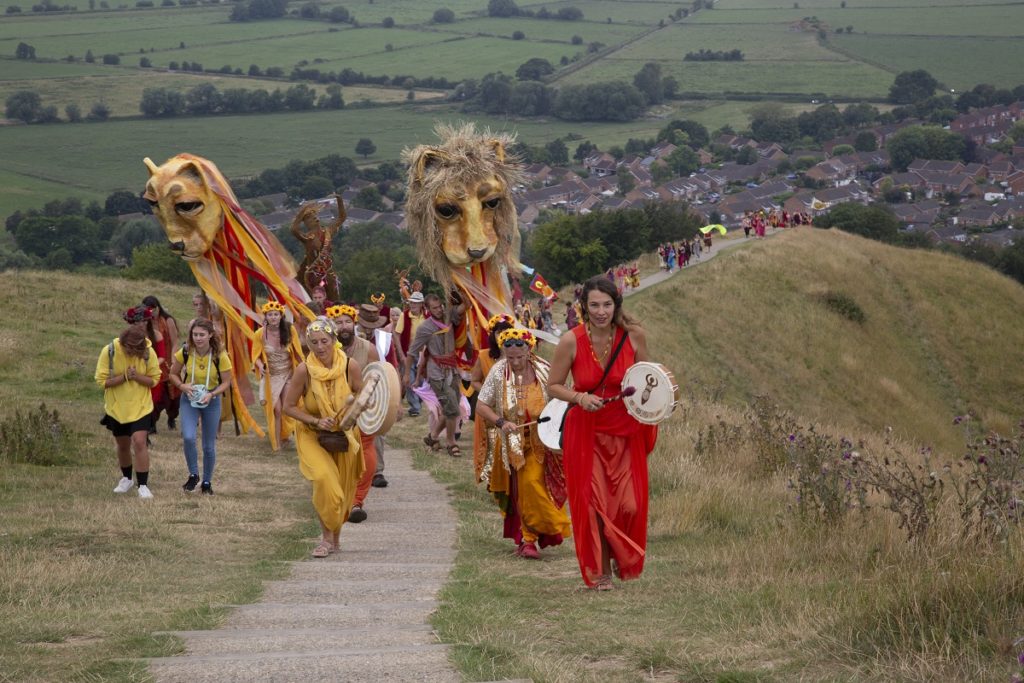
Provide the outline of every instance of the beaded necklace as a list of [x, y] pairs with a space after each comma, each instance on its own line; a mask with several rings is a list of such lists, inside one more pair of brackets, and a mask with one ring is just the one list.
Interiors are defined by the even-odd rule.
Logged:
[[602, 359], [607, 358], [610, 351], [614, 335], [614, 325], [612, 326], [612, 330], [609, 335], [604, 350], [599, 357], [596, 352], [592, 334], [592, 326], [588, 323], [586, 327], [588, 338], [590, 342], [592, 356], [596, 363], [600, 366], [602, 365]]

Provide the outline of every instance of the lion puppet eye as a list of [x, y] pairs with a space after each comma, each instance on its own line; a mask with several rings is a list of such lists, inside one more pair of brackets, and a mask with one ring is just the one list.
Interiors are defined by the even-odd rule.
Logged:
[[203, 203], [199, 201], [185, 201], [183, 202], [179, 202], [175, 204], [175, 209], [177, 213], [186, 216], [193, 216], [201, 212], [204, 207]]
[[460, 213], [460, 210], [458, 206], [454, 204], [440, 204], [434, 207], [438, 215], [445, 219], [452, 219]]
[[501, 196], [486, 200], [482, 203], [485, 208], [493, 210], [497, 208], [501, 203], [502, 199]]

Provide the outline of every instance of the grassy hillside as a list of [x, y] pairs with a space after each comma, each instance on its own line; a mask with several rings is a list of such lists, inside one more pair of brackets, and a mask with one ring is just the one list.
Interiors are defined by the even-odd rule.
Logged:
[[[988, 426], [1005, 431], [1017, 422], [1024, 404], [1024, 377], [1013, 369], [1024, 367], [1024, 329], [1017, 313], [1024, 305], [1024, 287], [982, 266], [933, 252], [898, 249], [841, 232], [801, 229], [761, 243], [738, 247], [700, 268], [689, 270], [662, 285], [632, 297], [628, 303], [651, 330], [653, 354], [673, 369], [683, 390], [698, 384], [736, 402], [764, 393], [799, 414], [818, 420], [877, 430], [890, 426], [904, 437], [948, 449], [962, 443], [952, 418], [973, 409]], [[831, 309], [824, 299], [829, 294], [846, 295], [864, 313], [864, 323], [856, 323]]]

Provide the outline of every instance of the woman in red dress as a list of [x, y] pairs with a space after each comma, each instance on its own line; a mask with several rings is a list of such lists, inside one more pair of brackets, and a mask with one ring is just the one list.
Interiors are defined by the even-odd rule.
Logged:
[[[622, 298], [612, 283], [604, 277], [594, 277], [585, 284], [582, 295], [584, 322], [559, 339], [549, 375], [548, 396], [570, 402], [563, 429], [563, 458], [576, 551], [584, 583], [598, 590], [612, 589], [612, 559], [620, 580], [635, 579], [642, 573], [646, 543], [648, 499], [647, 455], [653, 450], [658, 428], [640, 423], [627, 413], [622, 400], [604, 401], [619, 394], [624, 373], [633, 363], [648, 360], [645, 333], [622, 309]], [[571, 371], [574, 388], [564, 386]], [[612, 358], [611, 365], [605, 377], [605, 370]]]

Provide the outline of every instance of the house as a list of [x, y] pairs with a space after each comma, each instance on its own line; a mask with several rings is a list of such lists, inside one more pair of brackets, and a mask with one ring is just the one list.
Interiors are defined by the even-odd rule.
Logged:
[[755, 149], [760, 157], [763, 159], [781, 160], [789, 157], [779, 144], [772, 142], [764, 142], [755, 144]]
[[933, 172], [950, 173], [963, 172], [965, 168], [964, 164], [958, 161], [936, 160], [916, 159], [908, 165], [908, 171], [913, 172], [928, 171]]
[[988, 226], [999, 222], [999, 217], [998, 213], [988, 206], [963, 208], [952, 220], [954, 225], [959, 226]]
[[583, 165], [591, 175], [605, 176], [615, 174], [618, 164], [617, 160], [610, 154], [606, 153], [598, 152], [584, 159]]
[[757, 187], [748, 189], [750, 193], [757, 198], [769, 198], [788, 193], [793, 190], [793, 186], [784, 180], [777, 179], [762, 184]]
[[921, 169], [912, 172], [921, 178], [923, 187], [927, 190], [929, 198], [936, 193], [943, 194], [951, 191], [963, 196], [968, 194], [974, 186], [973, 177], [961, 172], [950, 172], [939, 170], [933, 170]]
[[632, 205], [640, 204], [647, 202], [656, 202], [661, 201], [661, 196], [658, 191], [651, 187], [637, 187], [624, 196]]
[[537, 163], [526, 167], [523, 170], [524, 179], [529, 183], [539, 183], [546, 186], [552, 178], [552, 168], [546, 164]]
[[987, 164], [988, 172], [988, 179], [993, 182], [1004, 182], [1009, 176], [1015, 170], [1013, 164], [1007, 159], [991, 162]]
[[514, 202], [517, 212], [518, 225], [526, 229], [532, 228], [540, 213], [540, 208], [534, 203], [524, 201], [517, 198]]
[[972, 239], [982, 243], [999, 249], [1008, 247], [1015, 244], [1019, 231], [1012, 228], [1003, 229], [988, 233], [983, 233], [972, 236]]
[[840, 157], [833, 157], [815, 165], [805, 172], [806, 177], [810, 178], [818, 182], [826, 183], [836, 187], [848, 184], [853, 181], [856, 176], [856, 168], [843, 162]]
[[984, 188], [982, 197], [985, 202], [992, 202], [1005, 199], [1005, 191], [1000, 187], [994, 186]]
[[348, 207], [346, 210], [347, 214], [346, 223], [350, 225], [367, 222], [375, 221], [380, 214], [375, 211], [358, 207]]
[[941, 226], [930, 228], [925, 234], [935, 242], [942, 242], [958, 244], [964, 244], [967, 240], [967, 233], [962, 227], [955, 225], [949, 226]]
[[650, 153], [653, 158], [659, 160], [664, 159], [671, 155], [677, 148], [677, 146], [666, 141], [667, 142], [662, 142], [656, 145], [651, 149]]
[[889, 169], [891, 166], [890, 154], [885, 150], [879, 150], [868, 152], [857, 152], [850, 154], [838, 156], [838, 159], [843, 163], [855, 169], [856, 173], [863, 173], [871, 169]]
[[1007, 191], [1015, 195], [1019, 195], [1024, 194], [1024, 170], [1016, 170], [1008, 176], [1004, 182]]
[[811, 204], [817, 209], [819, 204], [824, 206], [825, 209], [830, 208], [839, 204], [854, 202], [867, 205], [870, 200], [870, 195], [855, 181], [841, 186], [814, 191], [813, 196], [815, 201]]

